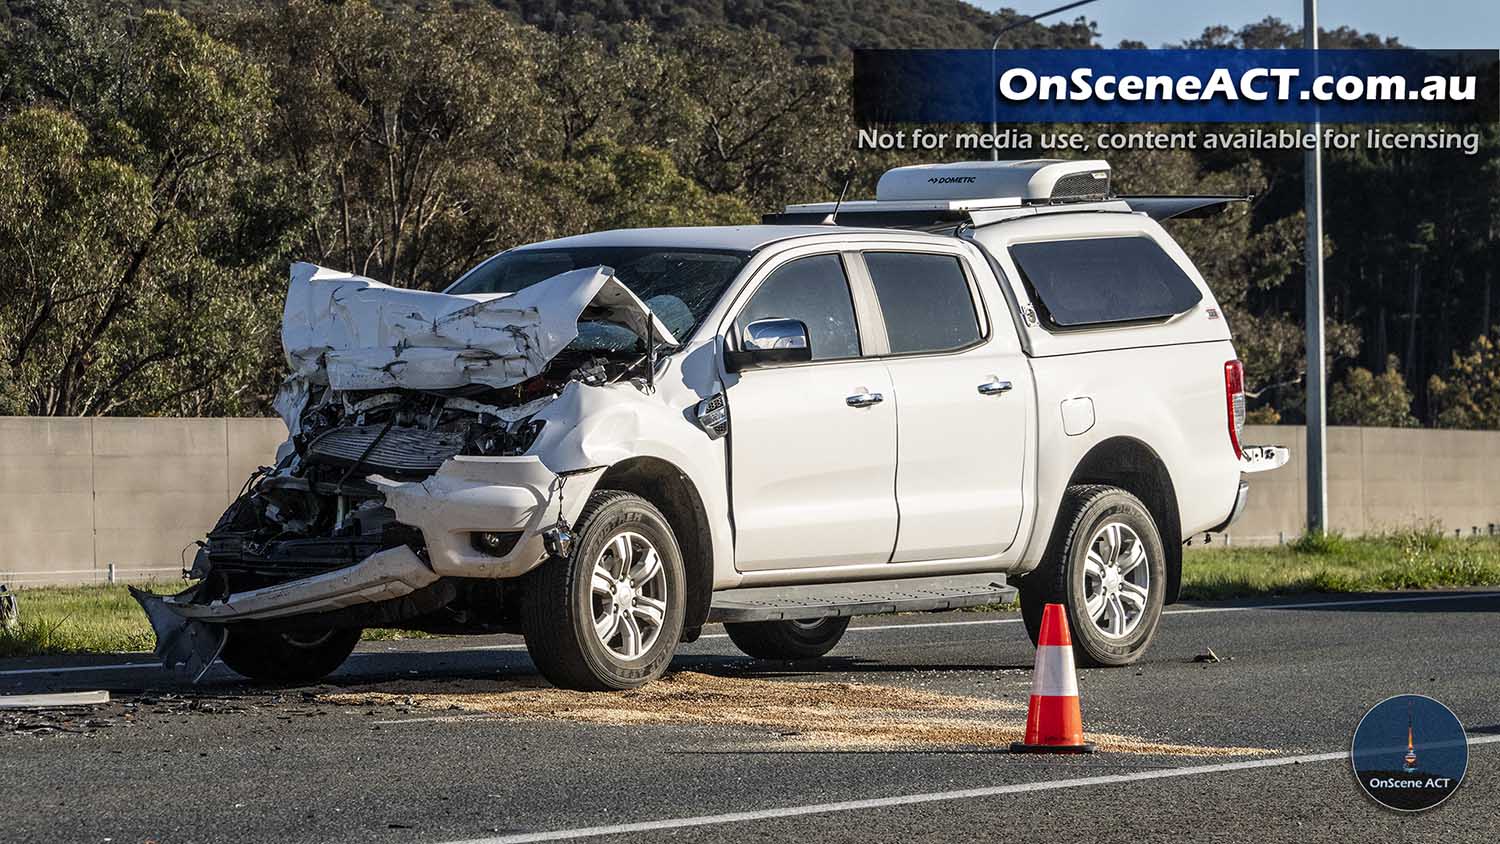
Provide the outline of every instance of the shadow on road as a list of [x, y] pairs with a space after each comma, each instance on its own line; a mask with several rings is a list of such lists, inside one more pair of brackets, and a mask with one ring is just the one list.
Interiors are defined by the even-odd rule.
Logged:
[[1384, 593], [1322, 594], [1302, 596], [1265, 602], [1274, 605], [1277, 610], [1331, 612], [1394, 613], [1445, 613], [1500, 612], [1500, 593], [1494, 590], [1470, 592], [1463, 590], [1425, 590], [1411, 593]]

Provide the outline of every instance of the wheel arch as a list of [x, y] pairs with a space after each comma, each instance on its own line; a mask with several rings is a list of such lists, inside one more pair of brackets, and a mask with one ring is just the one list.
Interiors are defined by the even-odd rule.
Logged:
[[1175, 488], [1165, 464], [1149, 445], [1133, 437], [1117, 436], [1102, 441], [1093, 446], [1078, 463], [1068, 481], [1068, 486], [1084, 484], [1104, 484], [1121, 488], [1136, 496], [1147, 507], [1160, 533], [1166, 561], [1167, 580], [1165, 594], [1166, 603], [1175, 603], [1180, 595], [1182, 572], [1182, 528]]
[[685, 640], [690, 641], [707, 620], [713, 587], [713, 545], [708, 516], [701, 495], [689, 477], [676, 465], [659, 457], [642, 456], [625, 459], [608, 467], [595, 486], [596, 490], [611, 489], [634, 493], [652, 503], [666, 519], [677, 541], [682, 555], [687, 581], [684, 624]]

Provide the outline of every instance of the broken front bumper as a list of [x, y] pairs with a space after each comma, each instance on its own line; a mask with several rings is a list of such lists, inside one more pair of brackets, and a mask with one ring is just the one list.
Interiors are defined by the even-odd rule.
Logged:
[[174, 596], [159, 596], [131, 587], [130, 592], [146, 613], [156, 635], [155, 655], [169, 668], [183, 667], [187, 678], [196, 683], [225, 645], [227, 623], [265, 620], [332, 611], [360, 604], [369, 604], [404, 597], [440, 579], [409, 547], [402, 546], [375, 553], [356, 565], [302, 579], [230, 595], [225, 599], [202, 602], [195, 601], [198, 584]]
[[[456, 457], [444, 463], [437, 473], [420, 482], [399, 482], [373, 474], [368, 480], [380, 490], [399, 521], [421, 531], [427, 551], [427, 561], [405, 544], [377, 552], [350, 566], [205, 602], [195, 600], [197, 586], [171, 597], [131, 590], [149, 617], [157, 637], [156, 655], [169, 667], [185, 666], [186, 674], [196, 682], [224, 645], [227, 624], [321, 614], [361, 604], [374, 604], [405, 597], [445, 577], [516, 578], [542, 562], [547, 554], [543, 536], [549, 528], [576, 518], [598, 475], [585, 471], [566, 496], [562, 495], [568, 479], [551, 472], [534, 456], [513, 457]], [[502, 554], [482, 552], [476, 534], [514, 534], [514, 543]]]
[[[543, 536], [548, 529], [577, 517], [597, 475], [592, 473], [588, 480], [571, 480], [553, 473], [535, 456], [501, 457], [458, 456], [445, 462], [437, 473], [421, 481], [397, 482], [375, 474], [367, 479], [380, 490], [399, 521], [422, 531], [433, 571], [444, 576], [515, 578], [535, 568], [547, 556]], [[497, 553], [483, 550], [475, 537], [486, 534], [504, 535], [507, 549]]]

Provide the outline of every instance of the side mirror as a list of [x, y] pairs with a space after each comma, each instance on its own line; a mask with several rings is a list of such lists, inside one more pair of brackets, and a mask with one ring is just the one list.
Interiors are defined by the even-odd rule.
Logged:
[[725, 366], [728, 371], [735, 372], [775, 364], [804, 362], [812, 360], [811, 346], [807, 327], [801, 320], [782, 318], [756, 320], [746, 327], [740, 341], [741, 350], [726, 350]]

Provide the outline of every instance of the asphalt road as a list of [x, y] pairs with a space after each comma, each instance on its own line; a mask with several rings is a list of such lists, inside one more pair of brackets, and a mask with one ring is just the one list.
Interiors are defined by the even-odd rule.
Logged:
[[[0, 661], [0, 693], [107, 688], [116, 701], [76, 713], [0, 713], [0, 841], [138, 841], [417, 842], [554, 840], [563, 837], [689, 841], [1116, 840], [1308, 841], [1385, 840], [1494, 841], [1500, 820], [1500, 594], [1428, 593], [1277, 602], [1273, 608], [1220, 604], [1170, 607], [1149, 657], [1137, 667], [1080, 672], [1085, 728], [1190, 748], [1259, 748], [1263, 752], [1107, 752], [1085, 757], [1018, 757], [992, 748], [811, 746], [752, 722], [693, 719], [635, 724], [580, 721], [559, 710], [517, 719], [423, 706], [333, 706], [320, 695], [374, 689], [514, 687], [534, 672], [514, 637], [366, 643], [327, 687], [267, 690], [243, 685], [219, 667], [196, 690], [178, 686], [158, 668], [120, 667], [121, 657], [87, 669], [78, 660]], [[861, 620], [829, 658], [806, 664], [764, 663], [743, 659], [717, 628], [680, 655], [673, 668], [732, 682], [854, 682], [1025, 705], [1032, 650], [1014, 614], [955, 613]], [[1453, 708], [1474, 740], [1464, 787], [1442, 807], [1414, 817], [1384, 811], [1361, 795], [1345, 756], [1354, 726], [1371, 704], [1407, 691], [1431, 695]], [[1222, 662], [1194, 662], [1209, 647]]]

